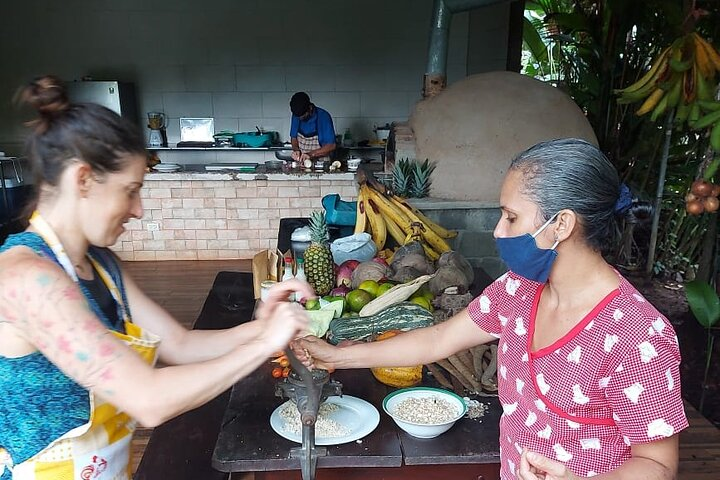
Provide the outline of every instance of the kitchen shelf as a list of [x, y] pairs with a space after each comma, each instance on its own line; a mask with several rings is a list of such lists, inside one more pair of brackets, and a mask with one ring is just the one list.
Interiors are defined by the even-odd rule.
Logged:
[[[173, 146], [165, 147], [145, 147], [151, 151], [231, 151], [272, 151], [291, 150], [292, 146], [286, 146], [256, 147], [177, 147]], [[338, 146], [336, 150], [368, 151], [384, 151], [386, 146], [380, 145], [376, 146], [358, 147], [350, 147]]]

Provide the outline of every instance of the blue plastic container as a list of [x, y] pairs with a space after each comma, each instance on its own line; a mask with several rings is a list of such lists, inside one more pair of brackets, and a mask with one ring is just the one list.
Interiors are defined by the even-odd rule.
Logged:
[[342, 201], [339, 194], [328, 194], [322, 198], [322, 204], [326, 212], [326, 221], [329, 225], [346, 226], [354, 226], [356, 222], [356, 202]]
[[267, 147], [271, 146], [274, 134], [273, 132], [260, 133], [258, 132], [241, 132], [233, 134], [233, 145], [237, 147], [250, 147], [252, 148]]

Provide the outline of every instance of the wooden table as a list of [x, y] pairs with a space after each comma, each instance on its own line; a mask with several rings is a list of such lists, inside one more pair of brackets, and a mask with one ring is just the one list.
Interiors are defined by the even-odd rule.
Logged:
[[[216, 399], [155, 429], [134, 479], [172, 478], [177, 479], [232, 479], [231, 472], [255, 472], [255, 480], [301, 479], [299, 459], [289, 459], [289, 449], [299, 445], [281, 437], [270, 428], [269, 415], [283, 400], [274, 396], [274, 384], [268, 363]], [[388, 479], [495, 479], [499, 477], [498, 425], [501, 409], [496, 398], [489, 399], [490, 409], [480, 420], [462, 418], [447, 432], [435, 439], [417, 439], [400, 430], [381, 408], [382, 399], [391, 390], [375, 380], [367, 369], [337, 371], [333, 376], [343, 384], [343, 393], [370, 401], [380, 412], [380, 425], [361, 441], [327, 447], [327, 456], [319, 457], [316, 478], [320, 480]], [[250, 274], [220, 272], [194, 328], [226, 328], [251, 318], [254, 305]]]

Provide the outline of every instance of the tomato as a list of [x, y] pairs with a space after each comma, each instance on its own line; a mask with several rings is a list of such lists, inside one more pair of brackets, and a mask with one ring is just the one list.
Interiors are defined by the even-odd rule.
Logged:
[[273, 378], [279, 378], [283, 376], [283, 368], [279, 367], [275, 367], [274, 369], [273, 367], [271, 374]]

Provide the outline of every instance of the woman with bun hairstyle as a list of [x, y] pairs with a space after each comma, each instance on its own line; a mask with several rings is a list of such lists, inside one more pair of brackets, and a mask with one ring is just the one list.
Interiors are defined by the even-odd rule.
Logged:
[[[19, 100], [35, 108], [39, 114], [27, 142], [27, 154], [36, 172], [37, 202], [26, 231], [9, 237], [0, 250], [0, 479], [5, 480], [76, 478], [129, 479], [129, 444], [136, 423], [151, 427], [210, 401], [252, 371], [306, 328], [307, 318], [300, 307], [285, 301], [292, 290], [311, 297], [314, 292], [303, 282], [285, 282], [274, 289], [254, 320], [224, 331], [188, 331], [142, 292], [109, 249], [123, 232], [126, 221], [143, 216], [140, 194], [146, 163], [144, 140], [139, 130], [113, 112], [96, 104], [70, 104], [61, 81], [49, 76], [36, 79], [19, 92]], [[154, 369], [156, 358], [169, 366]]]

